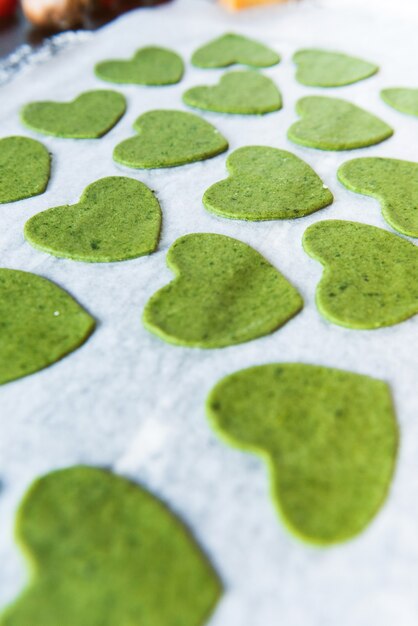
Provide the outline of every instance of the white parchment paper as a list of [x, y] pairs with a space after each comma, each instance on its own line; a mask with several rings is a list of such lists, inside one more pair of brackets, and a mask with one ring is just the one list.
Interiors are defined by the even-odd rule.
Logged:
[[[300, 239], [308, 224], [327, 218], [351, 219], [386, 228], [376, 201], [349, 192], [336, 181], [336, 168], [350, 157], [375, 155], [418, 160], [418, 121], [388, 108], [379, 98], [379, 89], [392, 86], [417, 86], [418, 33], [415, 3], [380, 3], [302, 2], [230, 15], [207, 0], [178, 0], [161, 8], [131, 13], [41, 65], [30, 68], [0, 90], [0, 137], [13, 134], [38, 135], [22, 128], [17, 114], [22, 104], [39, 99], [70, 100], [83, 90], [111, 87], [93, 76], [94, 63], [108, 57], [127, 57], [144, 44], [173, 46], [187, 61], [197, 45], [229, 29], [262, 39], [283, 54], [282, 63], [264, 71], [282, 88], [284, 110], [260, 118], [203, 113], [229, 139], [231, 151], [243, 145], [262, 144], [291, 150], [313, 166], [335, 195], [334, 205], [301, 220], [250, 224], [217, 218], [203, 210], [201, 196], [208, 186], [226, 176], [224, 155], [202, 163], [167, 170], [137, 171], [120, 168], [112, 162], [112, 148], [121, 140], [132, 135], [131, 125], [138, 115], [153, 108], [185, 109], [180, 96], [190, 85], [215, 83], [223, 72], [198, 70], [189, 66], [180, 85], [160, 88], [120, 86], [128, 101], [128, 111], [120, 123], [103, 139], [86, 141], [38, 137], [53, 154], [52, 178], [45, 195], [0, 207], [0, 265], [35, 272], [65, 287], [98, 321], [97, 330], [84, 346], [50, 368], [0, 388], [0, 606], [13, 599], [27, 580], [23, 560], [12, 539], [15, 508], [31, 480], [50, 470], [79, 463], [105, 466], [145, 485], [173, 508], [189, 525], [218, 569], [227, 589], [210, 622], [210, 626], [394, 626], [416, 626], [418, 619], [418, 482], [417, 317], [391, 328], [372, 331], [353, 331], [329, 324], [319, 316], [313, 301], [322, 267], [303, 252]], [[390, 383], [402, 432], [397, 471], [387, 503], [366, 531], [353, 541], [328, 549], [311, 548], [289, 535], [279, 521], [270, 499], [266, 469], [258, 458], [227, 447], [213, 434], [203, 411], [206, 394], [221, 377], [240, 368], [275, 361], [301, 361], [346, 369], [384, 379]], [[152, 293], [173, 278], [164, 261], [171, 242], [187, 232], [218, 232], [242, 239], [263, 254], [296, 285], [305, 299], [305, 310], [272, 336], [221, 350], [203, 351], [170, 346], [147, 332], [140, 323], [142, 309]], [[116, 264], [86, 264], [55, 258], [30, 248], [21, 234], [26, 220], [42, 209], [76, 202], [85, 186], [101, 177], [116, 174], [134, 176], [154, 189], [163, 207], [163, 229], [159, 250], [149, 257]], [[347, 153], [322, 152], [294, 146], [285, 138], [289, 125], [297, 118], [293, 108], [298, 97], [321, 92], [295, 83], [291, 55], [297, 48], [317, 45], [353, 53], [380, 64], [381, 72], [367, 81], [325, 93], [341, 96], [374, 112], [395, 128], [395, 136], [380, 145]]]

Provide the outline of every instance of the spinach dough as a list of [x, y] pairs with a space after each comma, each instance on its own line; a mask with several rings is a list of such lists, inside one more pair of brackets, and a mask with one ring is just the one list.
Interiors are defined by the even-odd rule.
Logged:
[[126, 109], [126, 101], [124, 96], [118, 92], [107, 90], [96, 90], [83, 93], [70, 102], [56, 102], [50, 101], [36, 102], [25, 105], [21, 111], [21, 120], [28, 127], [43, 134], [67, 138], [89, 139], [101, 137], [111, 130], [123, 115]]
[[115, 161], [129, 167], [140, 169], [170, 167], [177, 166], [214, 157], [228, 149], [228, 142], [211, 124], [194, 114], [175, 110], [153, 110], [139, 116], [134, 124], [134, 128], [139, 134], [118, 144], [114, 150], [113, 157]]
[[288, 138], [297, 144], [324, 150], [348, 150], [370, 146], [379, 143], [392, 136], [393, 130], [384, 122], [372, 114], [351, 103], [341, 99], [322, 96], [307, 96], [297, 102], [296, 111], [303, 118], [291, 126], [288, 132]]
[[372, 196], [380, 201], [384, 218], [395, 230], [412, 237], [418, 237], [418, 163], [394, 159], [376, 157], [354, 159], [343, 164], [338, 171], [338, 178], [347, 188], [355, 192]]
[[95, 325], [93, 318], [65, 291], [50, 281], [37, 275], [22, 271], [0, 268], [0, 385], [43, 369], [57, 361], [83, 344], [92, 332]]
[[324, 265], [324, 274], [317, 288], [316, 301], [320, 313], [331, 322], [345, 327], [357, 329], [372, 329], [399, 323], [418, 313], [418, 250], [414, 244], [382, 229], [361, 223], [337, 220], [326, 220], [312, 225], [304, 232], [303, 247], [307, 253]]
[[152, 253], [157, 248], [161, 226], [161, 210], [158, 202], [151, 190], [141, 182], [130, 178], [113, 176], [98, 180], [85, 189], [78, 204], [51, 208], [32, 217], [26, 222], [24, 231], [27, 241], [36, 248], [59, 257], [64, 257], [80, 261], [93, 262], [104, 262], [123, 261]]
[[347, 540], [363, 530], [375, 515], [385, 499], [393, 474], [398, 442], [398, 429], [388, 386], [382, 381], [340, 370], [297, 363], [277, 363], [242, 370], [221, 380], [212, 391], [207, 402], [208, 415], [217, 432], [232, 445], [262, 456], [269, 469], [272, 496], [287, 527], [303, 540], [325, 545]]
[[0, 620], [1, 626], [169, 626], [204, 626], [221, 594], [221, 583], [200, 548], [179, 519], [156, 498], [140, 486], [101, 470], [80, 465], [48, 474], [35, 481], [24, 498], [17, 515], [16, 536], [31, 563], [33, 574], [29, 584], [14, 604], [7, 608]]
[[187, 105], [205, 110], [233, 114], [264, 114], [282, 109], [282, 101], [281, 94], [272, 80], [254, 71], [238, 71], [226, 73], [222, 76], [218, 85], [212, 86], [200, 86], [189, 89], [183, 96], [183, 100]]
[[179, 82], [183, 76], [184, 68], [183, 62], [179, 55], [172, 51], [164, 48], [150, 46], [139, 49], [135, 54], [131, 60], [110, 60], [99, 63], [95, 66], [95, 74], [103, 80], [114, 83], [127, 84], [153, 85], [158, 86], [174, 84]]
[[275, 65], [280, 62], [280, 57], [276, 52], [257, 41], [251, 39], [244, 36], [232, 33], [227, 33], [213, 40], [196, 50], [192, 57], [191, 61], [194, 66], [202, 68], [222, 68], [237, 64], [255, 67], [267, 67]]
[[0, 139], [0, 204], [13, 202], [41, 194], [45, 191], [49, 180], [50, 172], [50, 156], [46, 148], [38, 141], [22, 136], [11, 136]]
[[401, 112], [411, 115], [418, 116], [418, 88], [389, 88], [381, 91], [381, 97], [388, 105]]
[[236, 150], [227, 158], [227, 168], [230, 176], [207, 189], [203, 197], [203, 204], [207, 210], [224, 217], [254, 221], [278, 219], [293, 219], [307, 215], [327, 206], [333, 202], [333, 196], [310, 166], [290, 152], [269, 147], [257, 146], [248, 146]]
[[350, 56], [342, 53], [317, 49], [302, 49], [294, 54], [293, 60], [297, 66], [296, 77], [297, 81], [306, 86], [329, 87], [337, 87], [352, 84], [367, 78], [377, 73], [379, 69], [377, 65], [367, 62], [356, 57]]
[[146, 328], [168, 342], [178, 345], [203, 348], [219, 348], [244, 342], [273, 332], [302, 310], [303, 301], [296, 289], [261, 255], [245, 243], [219, 234], [196, 233], [180, 237], [170, 248], [167, 257], [167, 265], [176, 275], [175, 279], [152, 296], [145, 307], [143, 321]]

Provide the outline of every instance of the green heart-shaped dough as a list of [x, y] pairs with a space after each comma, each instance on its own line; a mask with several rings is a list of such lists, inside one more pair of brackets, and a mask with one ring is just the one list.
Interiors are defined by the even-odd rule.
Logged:
[[227, 33], [211, 41], [194, 52], [191, 61], [194, 66], [202, 68], [222, 68], [237, 64], [245, 65], [255, 67], [267, 67], [275, 65], [280, 62], [280, 57], [276, 52], [257, 41], [244, 36], [231, 33]]
[[99, 63], [95, 66], [95, 74], [103, 80], [114, 83], [127, 84], [155, 85], [157, 86], [174, 84], [179, 82], [183, 76], [184, 68], [183, 62], [179, 55], [172, 51], [164, 48], [150, 46], [139, 49], [135, 54], [131, 60], [110, 60]]
[[92, 332], [95, 325], [93, 318], [65, 291], [50, 281], [35, 274], [22, 271], [0, 268], [0, 385], [38, 371], [57, 361], [83, 344]]
[[354, 159], [343, 164], [338, 171], [338, 178], [347, 188], [355, 192], [376, 197], [381, 203], [383, 216], [392, 227], [402, 233], [414, 237], [418, 237], [418, 163], [388, 158], [371, 157]]
[[341, 99], [322, 96], [307, 96], [297, 102], [296, 111], [303, 118], [291, 126], [288, 132], [288, 138], [297, 144], [324, 150], [348, 150], [370, 146], [379, 143], [392, 136], [393, 130], [384, 122], [372, 114], [353, 104]]
[[94, 182], [85, 189], [78, 204], [51, 208], [35, 215], [26, 222], [24, 232], [29, 243], [39, 249], [59, 257], [64, 257], [80, 261], [93, 262], [107, 262], [127, 260], [152, 253], [158, 245], [161, 223], [161, 210], [158, 202], [151, 190], [144, 184], [134, 179], [123, 177], [107, 177]]
[[107, 90], [95, 90], [83, 93], [70, 102], [56, 102], [50, 101], [36, 102], [25, 105], [21, 111], [21, 120], [28, 127], [43, 134], [67, 138], [77, 138], [81, 139], [98, 138], [110, 131], [124, 114], [126, 109], [126, 101], [124, 96], [118, 92]]
[[381, 91], [381, 97], [388, 105], [401, 112], [411, 115], [418, 116], [418, 88], [389, 88]]
[[234, 219], [254, 220], [293, 219], [307, 215], [327, 206], [333, 202], [333, 195], [309, 165], [290, 152], [269, 147], [259, 146], [248, 146], [236, 150], [227, 158], [227, 168], [230, 176], [207, 189], [203, 197], [203, 203], [206, 209], [218, 215]]
[[374, 75], [378, 72], [378, 66], [355, 57], [350, 56], [342, 53], [329, 51], [318, 49], [302, 49], [294, 54], [293, 59], [297, 66], [296, 78], [298, 82], [307, 86], [330, 87], [337, 87], [352, 84]]
[[129, 167], [142, 169], [169, 167], [177, 166], [214, 157], [228, 149], [228, 142], [215, 127], [208, 122], [194, 114], [175, 110], [153, 110], [139, 116], [134, 124], [134, 128], [139, 134], [120, 143], [114, 149], [113, 157], [115, 161]]
[[393, 473], [397, 449], [398, 431], [389, 389], [383, 381], [336, 369], [296, 363], [277, 363], [242, 370], [221, 380], [212, 391], [207, 402], [208, 415], [215, 428], [228, 443], [262, 456], [269, 467], [272, 494], [285, 523], [294, 533], [305, 540], [324, 545], [349, 539], [364, 529], [374, 516], [386, 497]]
[[263, 114], [282, 109], [282, 101], [281, 94], [272, 80], [254, 71], [238, 71], [224, 74], [221, 78], [219, 84], [214, 86], [200, 86], [189, 89], [183, 96], [183, 101], [190, 106], [205, 110], [234, 114]]
[[361, 223], [337, 220], [326, 220], [312, 225], [304, 232], [303, 245], [306, 252], [325, 266], [323, 277], [318, 285], [316, 293], [316, 303], [321, 314], [333, 323], [355, 329], [372, 329], [399, 323], [418, 313], [418, 250], [414, 244], [382, 229]]
[[0, 139], [0, 204], [12, 202], [41, 194], [45, 191], [49, 180], [50, 172], [50, 156], [46, 148], [38, 141], [23, 136], [11, 136]]
[[298, 313], [304, 304], [296, 289], [263, 256], [243, 242], [218, 234], [197, 233], [181, 237], [171, 247], [167, 255], [167, 265], [176, 275], [176, 279], [152, 295], [145, 308], [142, 320], [146, 328], [168, 342], [184, 346], [206, 348], [219, 348], [244, 342], [273, 332]]
[[204, 626], [223, 591], [220, 581], [198, 545], [183, 524], [165, 505], [143, 488], [106, 471], [82, 466], [76, 466], [48, 474], [35, 481], [24, 498], [17, 515], [16, 535], [35, 568], [30, 582], [19, 598], [4, 613], [0, 620], [2, 626]]

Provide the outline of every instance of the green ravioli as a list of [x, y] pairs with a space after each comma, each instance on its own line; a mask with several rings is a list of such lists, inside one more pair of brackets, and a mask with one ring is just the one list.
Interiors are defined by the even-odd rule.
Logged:
[[34, 216], [26, 222], [24, 231], [27, 241], [36, 248], [54, 255], [87, 262], [107, 262], [127, 260], [152, 253], [158, 245], [161, 223], [161, 210], [158, 202], [151, 190], [141, 182], [130, 178], [113, 176], [98, 180], [85, 189], [78, 204], [51, 208]]
[[317, 288], [316, 300], [319, 311], [326, 318], [335, 324], [356, 329], [372, 329], [399, 323], [418, 313], [418, 250], [414, 244], [382, 229], [361, 223], [337, 220], [326, 220], [312, 225], [304, 232], [303, 245], [306, 252], [324, 265], [324, 274]]
[[401, 112], [411, 115], [418, 116], [418, 88], [389, 88], [381, 91], [381, 97], [388, 105]]
[[8, 607], [0, 619], [2, 626], [204, 626], [222, 593], [221, 582], [197, 544], [179, 519], [151, 494], [139, 486], [105, 471], [82, 466], [77, 466], [48, 474], [34, 482], [21, 503], [17, 516], [16, 535], [30, 562], [33, 573], [29, 584], [15, 603]]
[[194, 52], [191, 61], [194, 66], [202, 68], [222, 68], [237, 64], [255, 67], [267, 67], [275, 65], [280, 62], [280, 56], [274, 51], [259, 42], [241, 35], [231, 33], [227, 33], [211, 41]]
[[245, 342], [273, 332], [302, 310], [303, 301], [296, 289], [259, 253], [243, 242], [218, 234], [197, 233], [180, 237], [170, 248], [167, 257], [167, 265], [176, 275], [175, 279], [152, 296], [145, 307], [143, 321], [146, 328], [168, 342], [183, 346], [205, 348], [218, 348]]
[[50, 156], [46, 148], [38, 141], [22, 136], [11, 136], [0, 139], [0, 204], [12, 202], [41, 194], [45, 191], [49, 180], [50, 172]]
[[278, 219], [293, 219], [307, 215], [327, 206], [333, 202], [333, 196], [310, 166], [290, 152], [270, 147], [256, 146], [248, 146], [236, 150], [227, 158], [227, 168], [230, 176], [207, 189], [203, 197], [203, 204], [207, 210], [224, 217], [254, 221]]
[[297, 102], [296, 111], [303, 118], [291, 126], [288, 132], [288, 138], [297, 144], [324, 150], [348, 150], [370, 146], [379, 143], [392, 136], [393, 130], [384, 122], [372, 114], [353, 104], [341, 99], [322, 96], [307, 96]]
[[95, 325], [93, 318], [65, 291], [50, 281], [35, 274], [22, 271], [0, 268], [0, 385], [38, 371], [57, 361], [83, 344], [92, 332]]
[[221, 78], [219, 84], [214, 86], [200, 86], [189, 89], [183, 96], [183, 101], [190, 106], [205, 110], [234, 114], [263, 114], [282, 109], [282, 101], [281, 94], [272, 80], [254, 71], [238, 71], [224, 74]]
[[388, 158], [371, 157], [354, 159], [343, 164], [338, 171], [338, 178], [347, 188], [355, 192], [375, 197], [381, 202], [383, 217], [396, 230], [412, 237], [418, 237], [418, 163]]
[[392, 478], [397, 450], [398, 430], [388, 386], [382, 381], [340, 370], [297, 363], [277, 363], [242, 370], [221, 380], [212, 391], [207, 402], [208, 415], [215, 428], [228, 443], [263, 457], [269, 469], [272, 495], [286, 525], [303, 540], [325, 545], [349, 539], [364, 529], [384, 502]]
[[183, 62], [179, 55], [172, 51], [164, 48], [150, 46], [139, 49], [135, 54], [131, 60], [110, 60], [99, 63], [95, 66], [95, 74], [103, 80], [114, 83], [129, 84], [153, 85], [158, 86], [174, 84], [179, 82], [183, 76], [184, 68]]
[[378, 66], [355, 57], [341, 53], [317, 49], [302, 49], [294, 54], [293, 59], [297, 66], [296, 78], [298, 82], [308, 86], [327, 87], [338, 87], [355, 83], [376, 74], [378, 70]]
[[95, 90], [83, 93], [70, 102], [56, 102], [50, 101], [36, 102], [25, 105], [21, 111], [21, 120], [28, 127], [43, 134], [67, 138], [76, 138], [80, 139], [99, 138], [111, 130], [123, 115], [126, 109], [126, 101], [124, 96], [120, 93], [108, 90]]
[[139, 116], [134, 124], [134, 128], [139, 134], [118, 144], [114, 150], [113, 157], [115, 161], [129, 167], [143, 169], [169, 167], [177, 166], [214, 157], [228, 149], [228, 143], [215, 127], [203, 119], [194, 114], [175, 110], [153, 110]]

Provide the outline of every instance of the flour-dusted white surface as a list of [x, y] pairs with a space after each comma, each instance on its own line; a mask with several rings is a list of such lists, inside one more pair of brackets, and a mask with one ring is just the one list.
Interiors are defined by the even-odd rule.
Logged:
[[[45, 195], [0, 207], [1, 266], [32, 271], [51, 279], [69, 291], [98, 321], [97, 330], [84, 346], [50, 368], [0, 388], [0, 606], [14, 598], [27, 579], [22, 557], [12, 540], [12, 528], [16, 506], [30, 481], [46, 471], [79, 463], [106, 466], [145, 485], [169, 504], [190, 526], [222, 575], [226, 590], [209, 626], [394, 626], [416, 626], [418, 617], [418, 482], [417, 317], [391, 328], [372, 331], [353, 331], [329, 324], [319, 316], [314, 303], [315, 287], [321, 275], [321, 266], [302, 251], [301, 237], [308, 224], [327, 218], [353, 219], [388, 229], [376, 201], [349, 192], [336, 181], [337, 166], [351, 157], [375, 155], [418, 160], [418, 121], [392, 110], [379, 99], [381, 87], [416, 85], [417, 27], [413, 12], [385, 13], [374, 5], [348, 7], [347, 2], [297, 3], [230, 16], [207, 0], [179, 0], [155, 10], [142, 10], [129, 14], [93, 35], [91, 39], [27, 70], [0, 91], [0, 137], [18, 133], [39, 138], [53, 153], [52, 179]], [[334, 205], [299, 221], [248, 223], [217, 218], [203, 210], [201, 199], [206, 187], [226, 176], [225, 156], [175, 169], [147, 171], [124, 170], [112, 162], [112, 148], [121, 140], [134, 134], [130, 126], [139, 114], [154, 108], [185, 108], [180, 95], [192, 85], [215, 83], [223, 72], [199, 70], [188, 65], [184, 79], [178, 86], [156, 88], [114, 86], [128, 97], [128, 113], [109, 134], [100, 140], [82, 141], [40, 137], [20, 126], [18, 112], [25, 102], [42, 99], [71, 99], [85, 89], [112, 87], [94, 78], [94, 63], [113, 56], [128, 57], [141, 45], [158, 44], [174, 47], [187, 60], [197, 46], [228, 29], [259, 38], [280, 51], [284, 61], [264, 73], [276, 81], [284, 96], [284, 110], [259, 118], [203, 113], [229, 139], [231, 150], [253, 143], [291, 150], [314, 167], [335, 195]], [[378, 516], [360, 537], [337, 547], [315, 550], [289, 535], [278, 519], [270, 498], [267, 471], [259, 459], [228, 447], [215, 436], [205, 416], [204, 401], [211, 388], [223, 376], [244, 367], [276, 361], [299, 361], [337, 367], [385, 379], [391, 386], [401, 430], [399, 462], [389, 498]], [[165, 255], [173, 240], [187, 232], [219, 232], [242, 239], [263, 254], [301, 291], [306, 304], [303, 312], [271, 336], [227, 349], [206, 351], [170, 346], [147, 332], [141, 325], [141, 312], [149, 296], [173, 277], [165, 265]], [[158, 252], [148, 257], [117, 264], [85, 264], [55, 258], [32, 249], [24, 240], [22, 231], [25, 220], [44, 208], [76, 202], [86, 186], [100, 177], [117, 174], [131, 176], [154, 188], [163, 208], [163, 232]], [[286, 130], [297, 118], [293, 106], [300, 96], [322, 92], [296, 84], [291, 56], [298, 47], [319, 46], [354, 53], [382, 66], [378, 75], [354, 85], [325, 91], [364, 106], [395, 127], [395, 136], [380, 145], [347, 153], [321, 152], [292, 145], [286, 138]]]

